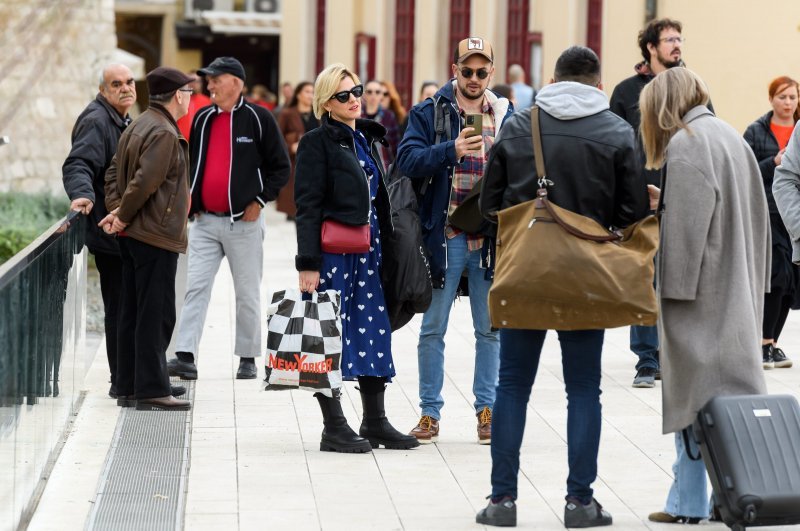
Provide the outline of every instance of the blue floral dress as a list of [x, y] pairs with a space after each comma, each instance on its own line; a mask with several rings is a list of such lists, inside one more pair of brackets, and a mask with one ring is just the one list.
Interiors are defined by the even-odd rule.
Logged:
[[381, 176], [371, 155], [367, 141], [361, 132], [342, 125], [353, 134], [357, 155], [369, 184], [371, 198], [370, 225], [371, 246], [368, 253], [344, 254], [322, 253], [322, 263], [319, 290], [334, 289], [340, 292], [343, 346], [341, 369], [344, 380], [354, 380], [359, 376], [386, 377], [388, 381], [396, 374], [391, 351], [391, 331], [384, 297], [380, 271], [382, 259], [380, 235], [376, 208], [374, 203]]

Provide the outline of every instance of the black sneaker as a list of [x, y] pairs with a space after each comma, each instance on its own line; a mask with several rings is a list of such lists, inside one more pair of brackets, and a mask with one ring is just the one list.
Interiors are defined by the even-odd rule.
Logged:
[[505, 497], [496, 503], [494, 503], [490, 500], [489, 504], [476, 515], [476, 523], [487, 525], [502, 527], [516, 527], [516, 506], [514, 500], [509, 497]]
[[632, 387], [637, 388], [651, 388], [655, 387], [655, 380], [657, 369], [647, 367], [643, 367], [638, 370], [633, 382]]
[[773, 345], [771, 344], [765, 344], [767, 345], [762, 345], [763, 369], [768, 370], [774, 368]]
[[785, 354], [782, 350], [778, 347], [773, 346], [772, 353], [775, 368], [788, 368], [792, 367], [793, 363]]
[[566, 501], [567, 501], [564, 512], [564, 526], [567, 528], [584, 528], [602, 526], [607, 526], [612, 524], [612, 517], [593, 497], [591, 502], [587, 505], [582, 504], [577, 498], [567, 496]]
[[179, 377], [184, 380], [197, 380], [198, 375], [196, 363], [190, 362], [186, 362], [177, 358], [173, 358], [167, 361], [167, 368], [170, 376], [174, 376]]

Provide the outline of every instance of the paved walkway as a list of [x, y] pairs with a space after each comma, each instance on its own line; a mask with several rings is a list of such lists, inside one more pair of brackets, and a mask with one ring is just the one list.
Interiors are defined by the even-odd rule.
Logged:
[[[241, 381], [233, 379], [238, 362], [231, 356], [235, 313], [233, 287], [227, 267], [223, 265], [217, 278], [201, 348], [193, 410], [185, 530], [315, 529], [334, 530], [375, 529], [452, 530], [477, 529], [474, 517], [489, 492], [490, 448], [476, 444], [472, 391], [473, 341], [468, 299], [456, 302], [447, 334], [445, 400], [439, 443], [408, 451], [379, 450], [367, 455], [345, 455], [319, 452], [321, 416], [315, 401], [308, 392], [260, 392], [260, 380]], [[648, 513], [662, 508], [671, 480], [671, 464], [674, 454], [672, 436], [661, 435], [661, 389], [632, 389], [634, 357], [628, 350], [628, 328], [609, 330], [605, 342], [603, 384], [603, 423], [596, 496], [612, 514], [616, 529], [670, 529], [647, 521]], [[102, 344], [86, 382], [86, 397], [29, 529], [82, 529], [98, 491], [98, 480], [112, 440], [120, 409], [107, 396], [108, 383]], [[528, 529], [562, 529], [566, 473], [566, 407], [557, 339], [550, 333], [529, 409], [522, 459], [518, 506], [518, 527]], [[403, 431], [411, 430], [418, 416], [416, 345], [419, 318], [394, 335], [394, 356], [399, 375], [387, 391], [387, 410], [393, 423]], [[296, 286], [294, 226], [268, 209], [263, 302], [272, 291]], [[795, 368], [768, 371], [769, 392], [800, 394], [800, 364]], [[784, 333], [783, 348], [800, 362], [800, 314], [792, 313]], [[361, 407], [358, 391], [347, 383], [342, 402], [351, 426], [358, 427]], [[710, 529], [726, 529], [720, 523]]]

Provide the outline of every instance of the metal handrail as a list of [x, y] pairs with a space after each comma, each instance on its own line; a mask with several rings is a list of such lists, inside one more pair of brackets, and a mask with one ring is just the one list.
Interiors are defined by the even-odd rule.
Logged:
[[0, 265], [0, 290], [23, 269], [45, 251], [50, 243], [59, 237], [60, 234], [66, 231], [72, 221], [82, 214], [77, 211], [70, 211], [66, 216], [52, 225], [31, 243], [23, 249], [10, 258], [4, 263]]

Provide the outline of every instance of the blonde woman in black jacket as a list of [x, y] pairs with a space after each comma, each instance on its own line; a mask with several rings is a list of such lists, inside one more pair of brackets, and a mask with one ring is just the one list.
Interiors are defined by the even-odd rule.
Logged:
[[[303, 136], [298, 147], [295, 180], [296, 219], [298, 251], [296, 263], [301, 291], [312, 292], [318, 289], [333, 289], [341, 292], [341, 307], [343, 350], [341, 365], [343, 380], [358, 380], [363, 406], [363, 418], [358, 437], [348, 426], [338, 399], [316, 394], [325, 420], [320, 450], [343, 452], [366, 452], [381, 445], [393, 449], [409, 449], [419, 445], [415, 437], [403, 434], [394, 429], [385, 416], [384, 405], [385, 384], [396, 374], [391, 349], [391, 331], [381, 280], [381, 243], [391, 231], [391, 217], [377, 144], [382, 141], [386, 131], [378, 122], [360, 119], [363, 88], [357, 76], [341, 64], [333, 64], [319, 74], [314, 87], [314, 113], [321, 121], [321, 126]], [[369, 252], [341, 254], [322, 252], [321, 231], [323, 221], [328, 219], [350, 226], [370, 226]]]

